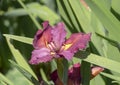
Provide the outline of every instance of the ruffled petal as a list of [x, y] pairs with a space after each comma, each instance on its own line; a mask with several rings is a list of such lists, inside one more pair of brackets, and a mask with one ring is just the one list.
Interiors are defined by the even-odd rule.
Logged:
[[47, 21], [43, 23], [43, 26], [44, 30], [38, 30], [38, 31], [35, 36], [33, 42], [33, 44], [34, 48], [39, 49], [37, 48], [43, 47], [47, 47], [47, 45], [51, 40], [52, 37], [51, 34], [52, 27], [50, 26], [48, 21]]
[[51, 60], [53, 58], [50, 54], [50, 50], [46, 48], [40, 48], [42, 49], [34, 50], [33, 50], [31, 59], [30, 59], [29, 63], [32, 64], [38, 64], [43, 62], [47, 62]]
[[69, 45], [69, 48], [68, 46], [66, 50], [68, 50], [74, 53], [75, 53], [79, 50], [81, 50], [85, 49], [88, 42], [90, 41], [91, 33], [86, 34], [82, 33], [75, 33], [71, 35], [69, 39], [66, 40], [65, 45], [65, 46]]
[[57, 49], [59, 49], [62, 45], [64, 41], [65, 43], [66, 32], [64, 24], [61, 22], [62, 23], [58, 23], [55, 27], [54, 26], [52, 31], [53, 41]]
[[74, 54], [74, 53], [71, 52], [66, 50], [67, 51], [62, 51], [62, 52], [58, 54], [61, 55], [66, 59], [69, 60], [71, 60]]

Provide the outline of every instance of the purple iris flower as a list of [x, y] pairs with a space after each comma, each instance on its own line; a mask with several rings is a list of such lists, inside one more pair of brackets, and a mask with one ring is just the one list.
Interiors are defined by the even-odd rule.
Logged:
[[[81, 81], [81, 76], [80, 67], [80, 63], [77, 63], [73, 65], [68, 71], [68, 78], [67, 85], [80, 85]], [[59, 78], [57, 72], [57, 70], [53, 71], [55, 72], [52, 72], [51, 76], [50, 74], [51, 79], [55, 84], [56, 85], [64, 85], [60, 79]], [[101, 67], [95, 66], [96, 67], [92, 67], [91, 70], [91, 79], [92, 79], [96, 76], [105, 69]]]
[[55, 58], [63, 57], [68, 60], [71, 60], [74, 54], [75, 53], [79, 50], [81, 50], [85, 49], [88, 42], [90, 41], [91, 33], [86, 34], [82, 33], [75, 33], [70, 36], [70, 38], [66, 39], [66, 35], [67, 33], [65, 29], [65, 25], [61, 22], [57, 24], [58, 25], [51, 27], [53, 26], [50, 26], [48, 21], [45, 21], [43, 24], [43, 30], [38, 30], [34, 38], [33, 44], [34, 48], [34, 50], [32, 52], [32, 56], [29, 62], [31, 64], [39, 64], [39, 63], [51, 61], [54, 57]]

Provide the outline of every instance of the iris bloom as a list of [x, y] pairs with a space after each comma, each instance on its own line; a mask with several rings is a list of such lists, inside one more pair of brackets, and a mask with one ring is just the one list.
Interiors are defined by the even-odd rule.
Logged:
[[[81, 81], [81, 77], [80, 68], [80, 64], [78, 63], [76, 64], [74, 64], [73, 67], [70, 68], [68, 72], [68, 80], [67, 85], [80, 85]], [[50, 75], [51, 79], [51, 81], [52, 79], [55, 84], [56, 85], [64, 85], [60, 79], [59, 79], [57, 74], [57, 70], [56, 70]], [[97, 75], [102, 71], [105, 70], [101, 67], [95, 66], [97, 67], [92, 67], [91, 70], [91, 79], [95, 77]]]
[[85, 49], [87, 44], [90, 40], [90, 38], [91, 34], [89, 33], [90, 34], [79, 33], [75, 33], [70, 36], [70, 38], [66, 39], [66, 34], [65, 25], [61, 22], [59, 23], [55, 26], [54, 27], [50, 26], [48, 21], [47, 21], [43, 23], [43, 30], [38, 30], [38, 31], [35, 36], [34, 38], [33, 45], [35, 49], [33, 50], [31, 60], [28, 62], [31, 64], [38, 64], [43, 62], [47, 62], [53, 59], [54, 58], [64, 57], [65, 59], [70, 60], [71, 60], [74, 54], [75, 53], [79, 50], [81, 50]]

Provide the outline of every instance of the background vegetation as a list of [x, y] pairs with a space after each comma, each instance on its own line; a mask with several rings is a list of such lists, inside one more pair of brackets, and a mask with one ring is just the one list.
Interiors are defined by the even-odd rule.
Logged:
[[[81, 54], [81, 52], [77, 55], [81, 56], [80, 58], [76, 57], [73, 60], [74, 63], [79, 62], [84, 63], [81, 65], [85, 68], [82, 68], [83, 72], [82, 74], [84, 77], [82, 85], [120, 85], [120, 52], [119, 54], [120, 48], [120, 34], [119, 36], [120, 30], [120, 10], [119, 6], [120, 0], [1, 0], [0, 3], [0, 85], [29, 85], [33, 84], [38, 85], [38, 75], [40, 76], [39, 80], [43, 80], [48, 84], [52, 84], [52, 83], [49, 79], [49, 73], [55, 69], [55, 67], [52, 67], [48, 68], [48, 65], [49, 67], [51, 63], [43, 64], [41, 64], [37, 66], [32, 66], [32, 70], [29, 65], [28, 62], [31, 56], [31, 51], [33, 50], [32, 43], [33, 38], [37, 30], [42, 28], [41, 23], [46, 20], [48, 20], [52, 26], [53, 25], [57, 23], [61, 21], [65, 23], [67, 28], [68, 36], [73, 33], [78, 32], [92, 33], [92, 38], [88, 48], [86, 52]], [[89, 82], [88, 76], [89, 72], [88, 72], [90, 65], [94, 65], [92, 64], [100, 66], [105, 68], [104, 72], [103, 72], [99, 75]], [[82, 54], [85, 54], [89, 52], [91, 54], [86, 57], [88, 58], [83, 59]], [[54, 66], [53, 63], [51, 64]]]

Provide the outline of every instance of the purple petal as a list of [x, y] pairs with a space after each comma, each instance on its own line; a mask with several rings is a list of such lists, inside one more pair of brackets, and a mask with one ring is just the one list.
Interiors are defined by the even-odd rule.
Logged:
[[81, 77], [80, 69], [80, 65], [81, 64], [77, 63], [73, 65], [73, 67], [69, 69], [69, 76], [68, 74], [69, 78], [70, 79], [73, 81], [75, 82], [73, 83], [79, 83], [80, 85]]
[[55, 81], [56, 83], [56, 81], [58, 78], [57, 70], [56, 70], [50, 74], [51, 81], [52, 79], [54, 83]]
[[31, 60], [28, 62], [31, 64], [39, 64], [40, 63], [49, 61], [53, 58], [50, 54], [50, 50], [46, 48], [40, 48], [42, 49], [34, 50], [33, 49]]
[[58, 23], [53, 29], [52, 31], [53, 41], [56, 46], [56, 48], [58, 48], [59, 49], [63, 43], [64, 42], [65, 42], [66, 33], [64, 24], [62, 23]]
[[44, 29], [46, 29], [49, 25], [49, 21], [46, 21], [42, 23]]
[[35, 36], [33, 42], [34, 49], [35, 48], [37, 49], [41, 47], [46, 47], [46, 44], [50, 42], [51, 40], [51, 36], [52, 38], [51, 33], [51, 29], [52, 31], [51, 27], [47, 21], [43, 23], [43, 26], [44, 30], [38, 30], [38, 31]]
[[91, 33], [86, 34], [82, 33], [75, 33], [71, 35], [69, 39], [67, 39], [65, 45], [70, 44], [72, 45], [66, 50], [72, 51], [71, 52], [75, 53], [79, 50], [81, 50], [85, 49], [88, 42], [90, 41]]
[[71, 60], [74, 54], [74, 53], [71, 52], [66, 50], [67, 51], [63, 51], [60, 53], [58, 53], [66, 58], [64, 59]]

